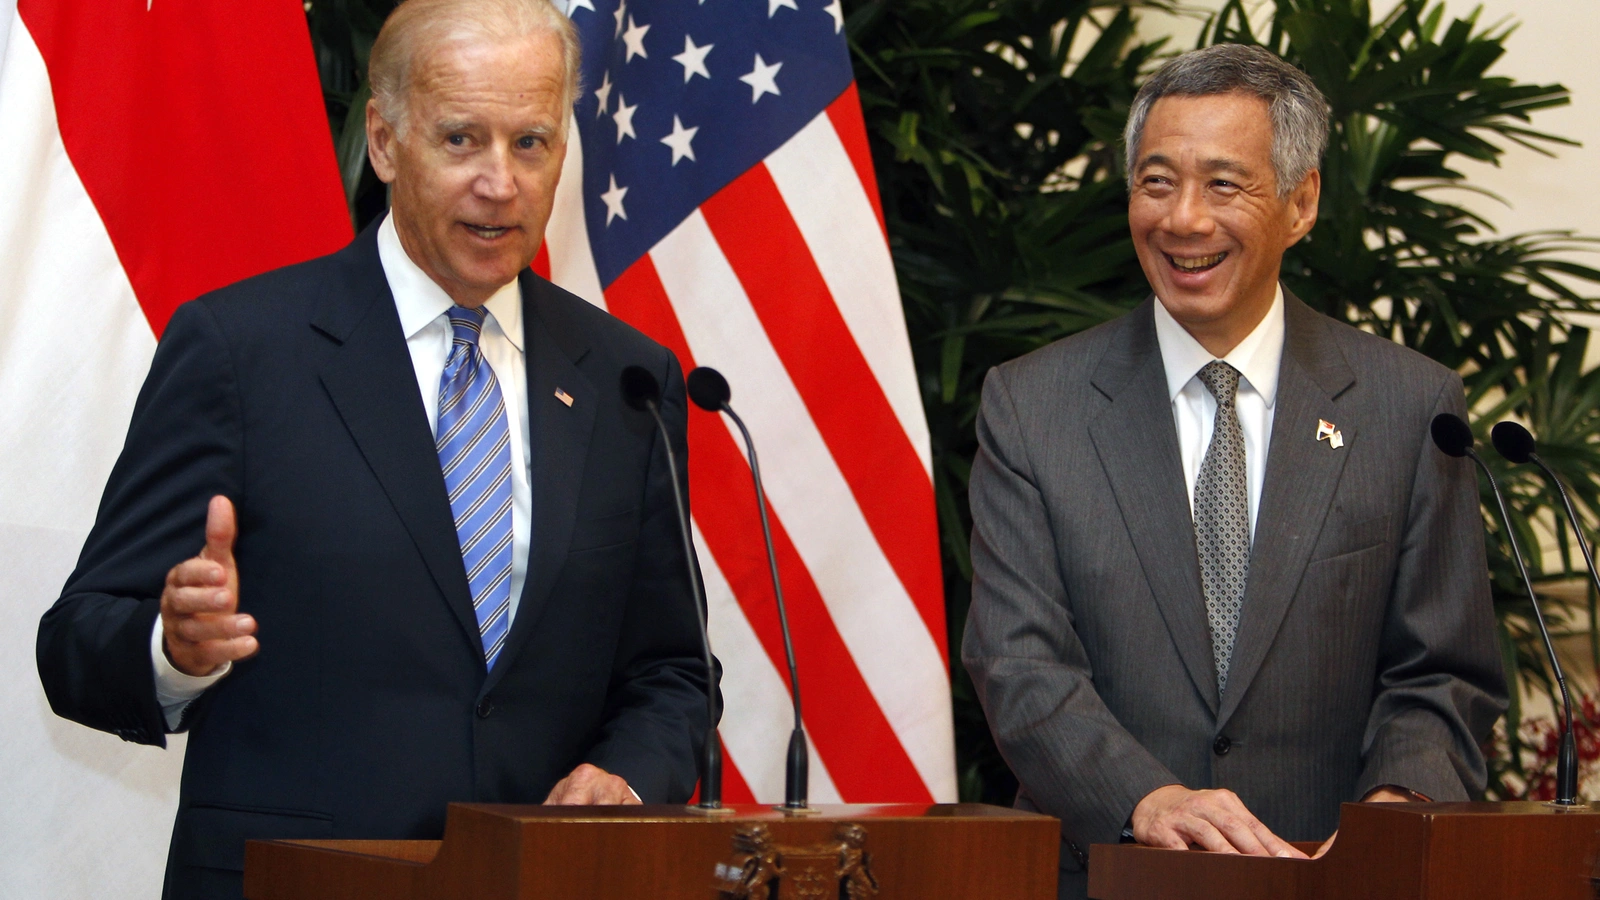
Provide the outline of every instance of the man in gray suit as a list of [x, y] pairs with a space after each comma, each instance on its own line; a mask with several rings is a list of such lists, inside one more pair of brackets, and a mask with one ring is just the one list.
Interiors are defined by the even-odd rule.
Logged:
[[1465, 412], [1460, 377], [1414, 352], [1313, 312], [1277, 283], [1282, 253], [1310, 231], [1317, 215], [1329, 107], [1305, 75], [1259, 47], [1219, 46], [1178, 56], [1151, 78], [1134, 101], [1127, 128], [1130, 230], [1155, 296], [1116, 320], [994, 369], [985, 382], [972, 481], [974, 596], [962, 651], [1001, 751], [1022, 784], [1017, 804], [1062, 818], [1062, 897], [1085, 897], [1088, 846], [1125, 839], [1178, 849], [1301, 856], [1288, 842], [1328, 839], [1344, 800], [1466, 799], [1485, 785], [1482, 742], [1505, 704], [1471, 464], [1439, 454], [1428, 438], [1434, 415]]

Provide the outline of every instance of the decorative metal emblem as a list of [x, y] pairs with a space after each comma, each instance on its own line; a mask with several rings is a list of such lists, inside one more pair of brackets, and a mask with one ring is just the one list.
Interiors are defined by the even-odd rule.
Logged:
[[856, 823], [842, 823], [836, 828], [833, 841], [795, 847], [774, 844], [769, 829], [763, 824], [744, 825], [737, 829], [733, 838], [734, 861], [716, 866], [717, 889], [722, 900], [868, 900], [878, 894], [880, 886], [870, 867], [870, 854], [866, 849], [867, 830]]
[[1317, 433], [1317, 441], [1328, 440], [1330, 448], [1337, 450], [1345, 444], [1341, 433], [1335, 425], [1319, 418]]

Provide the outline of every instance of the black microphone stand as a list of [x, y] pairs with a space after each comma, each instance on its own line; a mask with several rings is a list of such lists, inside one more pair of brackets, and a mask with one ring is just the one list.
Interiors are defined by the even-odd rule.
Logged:
[[625, 402], [635, 410], [647, 410], [654, 420], [666, 454], [689, 581], [697, 607], [695, 616], [699, 630], [707, 675], [707, 732], [704, 739], [699, 803], [688, 809], [713, 816], [731, 814], [735, 811], [722, 805], [722, 757], [717, 727], [719, 718], [715, 664], [712, 656], [707, 625], [708, 607], [695, 559], [687, 511], [670, 436], [660, 412], [660, 385], [653, 374], [639, 366], [629, 366], [622, 373], [622, 386]]
[[[1592, 586], [1600, 594], [1600, 577], [1597, 577], [1590, 547], [1583, 533], [1578, 516], [1561, 479], [1535, 452], [1535, 442], [1528, 430], [1515, 422], [1503, 421], [1492, 428], [1492, 442], [1498, 452], [1509, 462], [1516, 464], [1532, 462], [1544, 473], [1548, 481], [1555, 486], [1581, 550]], [[1537, 601], [1533, 605], [1541, 633], [1551, 660], [1553, 674], [1563, 699], [1564, 727], [1558, 750], [1557, 769], [1557, 798], [1554, 803], [1561, 806], [1583, 806], [1577, 798], [1578, 789], [1577, 754], [1572, 718], [1572, 702], [1567, 684]]]
[[[1469, 457], [1481, 470], [1491, 487], [1512, 553], [1531, 603], [1542, 638], [1565, 704], [1567, 725], [1563, 745], [1572, 740], [1570, 709], [1570, 699], [1559, 663], [1501, 490], [1488, 466], [1472, 447], [1474, 440], [1470, 427], [1460, 418], [1448, 413], [1441, 413], [1433, 419], [1431, 429], [1433, 440], [1441, 451], [1453, 457]], [[1576, 798], [1575, 742], [1571, 756], [1567, 756], [1565, 748], [1558, 754], [1557, 799], [1548, 805], [1563, 809], [1575, 808], [1583, 805]]]
[[725, 378], [717, 371], [708, 367], [698, 367], [688, 377], [690, 398], [707, 411], [725, 413], [738, 427], [747, 449], [784, 644], [791, 691], [794, 721], [786, 760], [785, 801], [779, 810], [791, 815], [805, 815], [816, 812], [808, 804], [808, 750], [801, 709], [801, 700], [796, 661], [776, 559], [756, 449], [747, 427], [729, 404], [731, 392]]

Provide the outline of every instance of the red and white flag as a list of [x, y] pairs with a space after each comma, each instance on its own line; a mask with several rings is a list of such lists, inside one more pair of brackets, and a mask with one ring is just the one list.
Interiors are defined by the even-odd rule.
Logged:
[[302, 4], [298, 2], [240, 3], [223, 0], [21, 0], [0, 10], [0, 321], [0, 723], [0, 897], [153, 897], [159, 895], [182, 758], [181, 736], [165, 751], [132, 745], [53, 716], [33, 666], [38, 618], [59, 593], [86, 536], [161, 331], [178, 303], [241, 278], [336, 250], [351, 237]]
[[[642, 0], [568, 0], [567, 11], [583, 37], [583, 85], [544, 251], [535, 264], [557, 282], [645, 331], [675, 352], [686, 370], [705, 364], [723, 372], [756, 442], [771, 508], [775, 545], [792, 627], [811, 747], [810, 796], [814, 802], [953, 801], [956, 791], [944, 609], [928, 435], [837, 0], [716, 0], [699, 4]], [[730, 422], [693, 407], [689, 425], [689, 460], [695, 539], [709, 597], [712, 646], [724, 665], [725, 800], [781, 801], [791, 716], [782, 641], [744, 448]]]

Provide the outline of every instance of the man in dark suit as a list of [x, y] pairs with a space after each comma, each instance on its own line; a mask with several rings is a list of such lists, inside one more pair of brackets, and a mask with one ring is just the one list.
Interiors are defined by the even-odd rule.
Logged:
[[1000, 749], [1022, 784], [1018, 803], [1062, 818], [1062, 897], [1085, 897], [1088, 846], [1125, 840], [1176, 848], [1303, 857], [1289, 842], [1329, 838], [1343, 800], [1465, 799], [1485, 784], [1481, 742], [1505, 706], [1473, 471], [1431, 447], [1428, 424], [1438, 412], [1466, 413], [1459, 376], [1411, 351], [1315, 313], [1277, 284], [1282, 253], [1310, 231], [1317, 214], [1329, 108], [1306, 76], [1261, 48], [1222, 46], [1182, 55], [1151, 77], [1134, 102], [1127, 131], [1130, 230], [1155, 295], [1128, 315], [997, 368], [986, 379], [972, 482], [974, 594], [963, 651]]
[[570, 24], [544, 0], [409, 0], [391, 17], [373, 50], [368, 135], [373, 167], [392, 188], [392, 213], [340, 252], [221, 289], [179, 309], [162, 339], [79, 565], [39, 628], [38, 668], [55, 711], [136, 742], [164, 745], [168, 731], [190, 732], [167, 875], [167, 897], [238, 897], [245, 839], [294, 837], [438, 838], [449, 801], [588, 803], [683, 802], [694, 789], [707, 686], [666, 456], [650, 417], [624, 407], [617, 388], [623, 368], [640, 364], [667, 386], [662, 406], [683, 475], [685, 408], [682, 375], [672, 354], [607, 314], [530, 273], [562, 167], [578, 50]]

